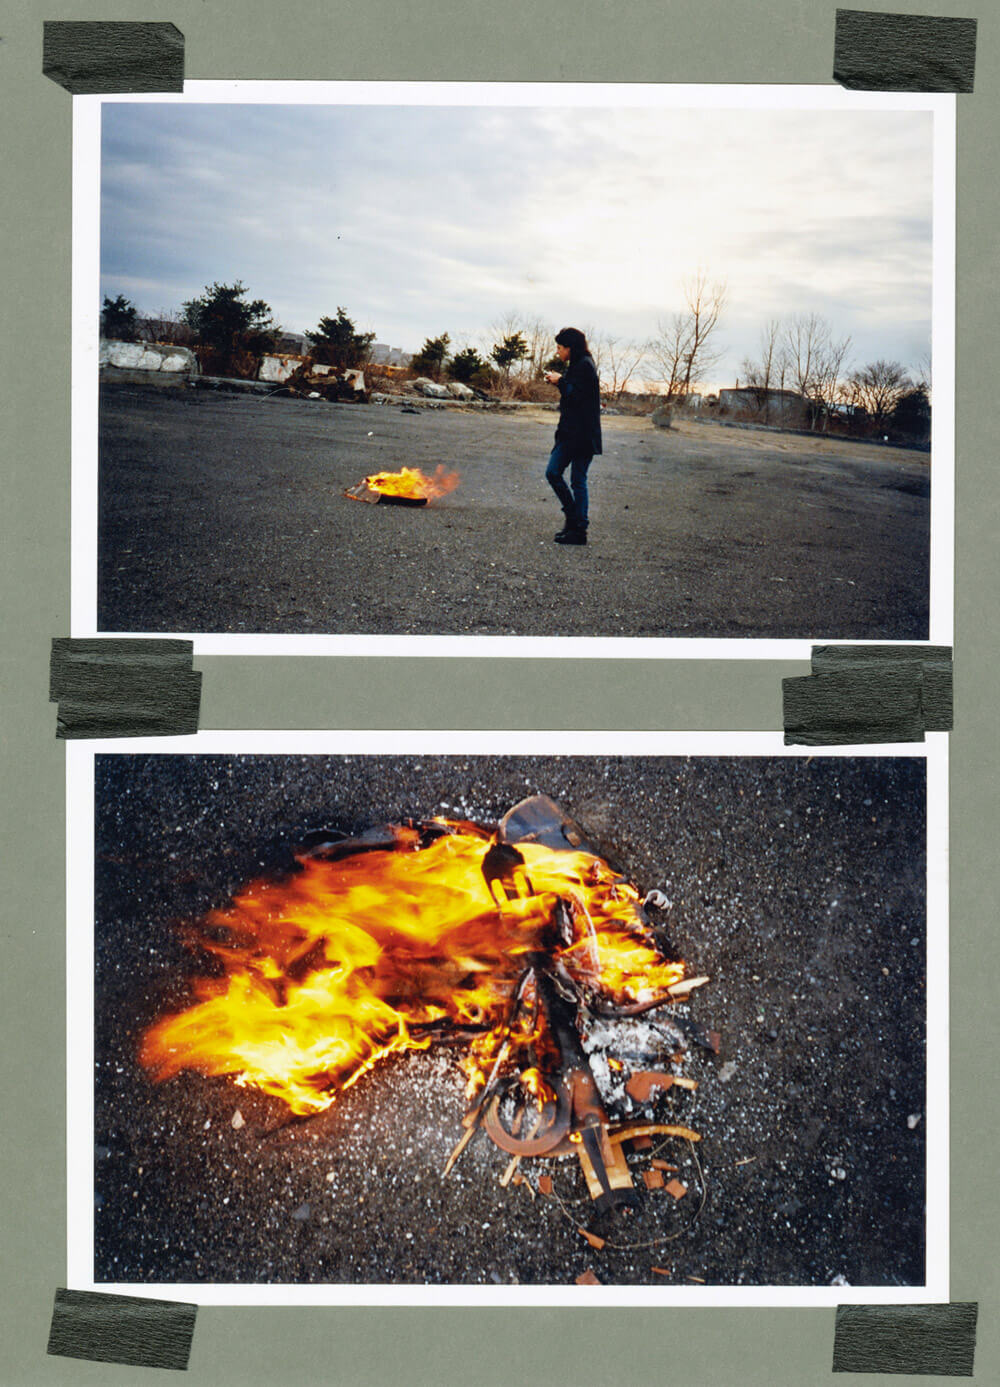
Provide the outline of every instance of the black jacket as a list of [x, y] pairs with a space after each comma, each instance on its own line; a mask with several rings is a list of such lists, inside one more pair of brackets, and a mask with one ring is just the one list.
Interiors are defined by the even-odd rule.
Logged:
[[560, 416], [554, 439], [584, 453], [601, 454], [602, 448], [599, 378], [593, 358], [587, 353], [571, 361], [558, 386], [560, 393]]

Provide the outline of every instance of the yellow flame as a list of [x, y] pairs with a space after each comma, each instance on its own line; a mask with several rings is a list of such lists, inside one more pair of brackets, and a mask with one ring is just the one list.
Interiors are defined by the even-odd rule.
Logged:
[[286, 879], [258, 881], [191, 931], [189, 940], [215, 960], [216, 975], [194, 981], [194, 1004], [155, 1023], [143, 1036], [139, 1058], [159, 1080], [189, 1069], [208, 1075], [229, 1075], [283, 1099], [297, 1114], [318, 1112], [388, 1054], [431, 1045], [435, 1026], [474, 1029], [463, 1064], [474, 1093], [505, 1045], [523, 1046], [538, 1038], [522, 1018], [511, 1035], [507, 1025], [512, 997], [530, 952], [552, 947], [549, 930], [559, 900], [569, 903], [576, 938], [558, 953], [570, 973], [620, 1004], [656, 997], [684, 976], [684, 964], [665, 961], [642, 936], [638, 893], [598, 858], [582, 852], [557, 852], [536, 844], [523, 844], [524, 875], [533, 893], [498, 905], [481, 871], [491, 838], [486, 830], [460, 822], [423, 847], [415, 830], [396, 830], [396, 848], [355, 852], [336, 861], [306, 856]]

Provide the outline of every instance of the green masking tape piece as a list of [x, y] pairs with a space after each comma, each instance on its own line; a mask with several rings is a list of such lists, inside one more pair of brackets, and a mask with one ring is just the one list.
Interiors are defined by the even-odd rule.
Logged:
[[838, 745], [923, 741], [926, 731], [949, 731], [952, 726], [952, 672], [950, 648], [925, 646], [829, 646], [813, 648], [812, 676], [783, 680], [785, 744]]
[[115, 1294], [57, 1289], [55, 1298], [47, 1352], [54, 1355], [134, 1366], [187, 1370], [197, 1310], [195, 1304], [124, 1296]]
[[833, 1372], [916, 1374], [955, 1376], [973, 1376], [978, 1304], [957, 1302], [948, 1304], [878, 1305], [852, 1305], [837, 1307], [833, 1363]]
[[897, 646], [813, 646], [811, 665], [814, 676], [883, 664], [920, 662], [922, 674], [922, 702], [925, 731], [951, 731], [953, 723], [952, 647], [911, 645]]
[[924, 741], [924, 723], [921, 702], [921, 666], [915, 662], [909, 665], [902, 664], [783, 680], [785, 745], [846, 745], [870, 743], [915, 742]]
[[838, 9], [836, 15], [833, 78], [845, 87], [858, 90], [972, 93], [974, 82], [977, 33], [976, 19]]
[[171, 22], [55, 21], [43, 24], [43, 73], [75, 95], [137, 92], [182, 92], [184, 77], [184, 36]]
[[192, 669], [193, 644], [189, 641], [164, 640], [56, 638], [52, 643], [49, 699], [58, 702], [57, 738], [119, 737], [153, 735], [189, 735], [197, 732], [200, 712], [201, 673]]

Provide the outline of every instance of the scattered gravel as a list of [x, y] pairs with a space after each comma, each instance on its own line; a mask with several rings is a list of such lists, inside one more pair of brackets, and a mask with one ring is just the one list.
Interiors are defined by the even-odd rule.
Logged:
[[[591, 466], [591, 532], [587, 548], [553, 544], [563, 516], [543, 474], [553, 436], [553, 415], [537, 408], [494, 414], [459, 409], [410, 415], [384, 407], [106, 385], [101, 407], [98, 613], [101, 630], [116, 631], [451, 634], [928, 639], [929, 459], [923, 454], [825, 439], [704, 427], [689, 422], [664, 432], [644, 418], [612, 417], [604, 422], [605, 453]], [[342, 494], [366, 475], [407, 465], [433, 472], [440, 462], [462, 474], [458, 490], [422, 509], [359, 504]]]
[[[604, 1283], [810, 1284], [901, 1285], [923, 1280], [924, 1125], [911, 1119], [924, 1110], [924, 950], [909, 943], [924, 938], [924, 763], [901, 759], [468, 758], [127, 756], [97, 758], [96, 1278], [101, 1281], [571, 1283], [591, 1265]], [[653, 914], [668, 952], [713, 980], [673, 1013], [722, 1032], [720, 1054], [693, 1049], [684, 1069], [700, 1087], [666, 1094], [662, 1111], [703, 1134], [696, 1156], [678, 1139], [633, 1158], [638, 1185], [652, 1155], [676, 1166], [686, 1197], [651, 1190], [638, 1217], [595, 1219], [575, 1159], [521, 1163], [524, 1184], [499, 1185], [509, 1158], [480, 1133], [444, 1182], [440, 1173], [462, 1130], [463, 1083], [454, 1054], [442, 1048], [399, 1057], [364, 1078], [321, 1116], [292, 1121], [283, 1103], [232, 1082], [187, 1074], [155, 1087], [134, 1058], [142, 1029], [165, 1009], [184, 1004], [191, 961], [177, 940], [176, 924], [221, 904], [256, 875], [284, 870], [305, 833], [329, 827], [353, 834], [373, 824], [450, 812], [488, 822], [536, 791], [551, 794], [612, 854], [641, 891], [661, 886], [672, 905]], [[609, 1240], [598, 1252], [576, 1232], [585, 1226]], [[541, 1172], [551, 1173], [556, 1198], [535, 1194]]]

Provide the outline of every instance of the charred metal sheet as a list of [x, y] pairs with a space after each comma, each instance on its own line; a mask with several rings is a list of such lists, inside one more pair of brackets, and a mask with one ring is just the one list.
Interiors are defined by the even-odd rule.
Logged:
[[525, 799], [511, 809], [500, 821], [498, 838], [501, 842], [509, 844], [536, 842], [555, 850], [569, 850], [601, 855], [599, 848], [589, 840], [581, 827], [563, 811], [559, 805], [547, 795], [540, 794]]

